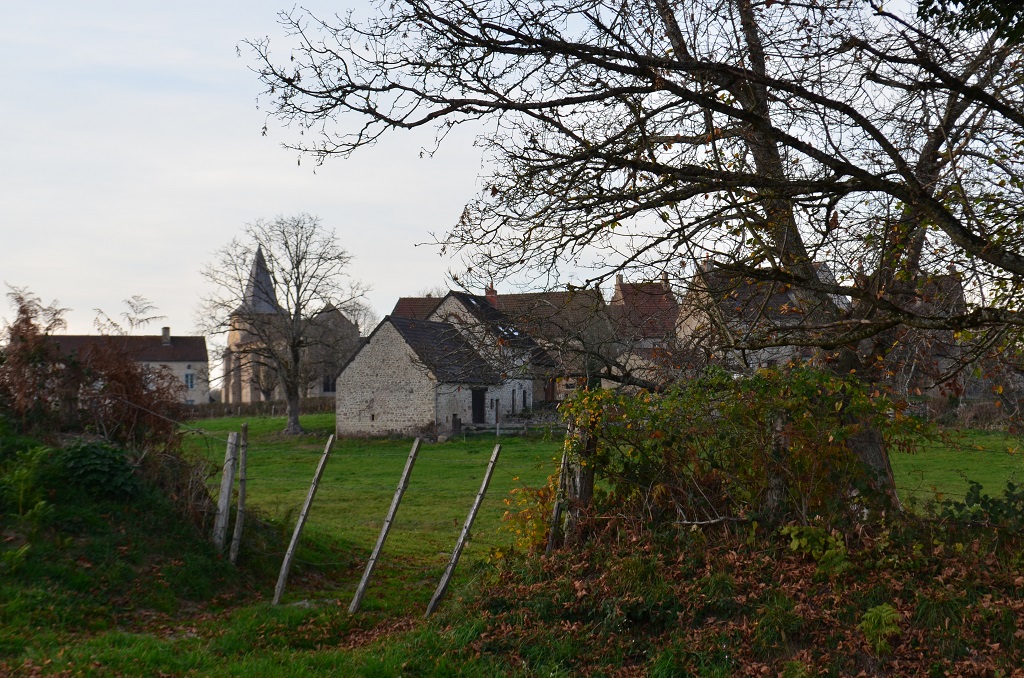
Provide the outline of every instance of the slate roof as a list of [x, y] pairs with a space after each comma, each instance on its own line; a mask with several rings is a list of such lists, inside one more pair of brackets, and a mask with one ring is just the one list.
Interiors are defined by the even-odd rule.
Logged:
[[954, 273], [927, 276], [919, 286], [920, 298], [918, 305], [937, 315], [948, 316], [963, 313], [966, 309], [966, 297], [961, 277]]
[[595, 289], [496, 295], [497, 309], [504, 312], [532, 336], [543, 341], [556, 343], [566, 338], [585, 336], [597, 340], [607, 339], [611, 331], [605, 303], [600, 291]]
[[241, 303], [235, 314], [277, 314], [281, 312], [281, 308], [277, 300], [272, 279], [261, 246], [258, 246]]
[[529, 351], [542, 350], [538, 344], [517, 323], [512, 317], [492, 305], [485, 296], [474, 295], [462, 292], [452, 291], [448, 295], [459, 300], [462, 304], [474, 317], [478, 323], [489, 331], [502, 342], [509, 346]]
[[789, 285], [777, 282], [753, 280], [718, 272], [706, 273], [703, 280], [705, 289], [716, 301], [723, 314], [728, 320], [754, 323], [760, 320], [780, 321], [792, 310], [796, 309], [796, 300]]
[[52, 335], [51, 340], [55, 342], [61, 354], [85, 357], [95, 348], [101, 347], [107, 342], [122, 350], [134, 360], [140, 362], [163, 363], [181, 362], [204, 363], [208, 362], [208, 356], [205, 337], [199, 336], [171, 336], [169, 344], [165, 345], [162, 336], [111, 336], [89, 335]]
[[390, 315], [392, 317], [406, 318], [424, 320], [428, 319], [431, 313], [435, 310], [442, 300], [442, 298], [434, 297], [400, 297]]
[[459, 383], [489, 385], [501, 383], [502, 378], [472, 347], [451, 323], [387, 316], [382, 323], [390, 322], [414, 352], [423, 365], [429, 369], [440, 383]]

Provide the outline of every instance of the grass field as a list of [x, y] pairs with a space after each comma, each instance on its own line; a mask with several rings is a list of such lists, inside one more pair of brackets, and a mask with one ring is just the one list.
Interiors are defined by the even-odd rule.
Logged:
[[[442, 571], [478, 488], [495, 441], [503, 444], [501, 457], [460, 568], [462, 575], [492, 547], [510, 543], [510, 534], [499, 532], [506, 499], [513, 488], [542, 485], [554, 469], [561, 445], [559, 430], [545, 436], [495, 438], [490, 435], [423, 445], [366, 602], [367, 609], [395, 612], [425, 605]], [[340, 542], [353, 558], [343, 580], [331, 583], [324, 595], [348, 596], [353, 592], [364, 563], [378, 535], [412, 442], [405, 439], [340, 439], [334, 447], [307, 525], [307, 532]], [[935, 499], [962, 498], [971, 479], [980, 482], [989, 494], [999, 495], [1007, 480], [1024, 480], [1024, 460], [1018, 450], [1022, 443], [1002, 432], [947, 432], [942, 441], [929, 443], [915, 454], [893, 453], [892, 466], [903, 501], [920, 504]], [[325, 443], [334, 426], [333, 414], [303, 416], [306, 435], [296, 438], [280, 436], [284, 418], [250, 419], [249, 502], [270, 518], [287, 525], [294, 524]], [[218, 465], [222, 462], [227, 432], [239, 429], [241, 419], [201, 420], [186, 438], [186, 448]]]
[[[364, 606], [369, 610], [382, 605], [389, 609], [425, 605], [437, 583], [479, 488], [493, 447], [497, 441], [503, 446], [487, 495], [476, 520], [471, 539], [464, 552], [460, 572], [487, 555], [490, 548], [511, 542], [510, 534], [498, 532], [512, 488], [543, 485], [554, 469], [562, 443], [558, 434], [548, 437], [486, 436], [423, 444]], [[350, 546], [354, 561], [344, 581], [338, 581], [325, 595], [351, 595], [379, 533], [412, 444], [410, 439], [339, 439], [328, 462], [306, 526], [307, 533], [318, 533]], [[250, 419], [247, 503], [272, 519], [294, 525], [329, 434], [334, 430], [333, 414], [303, 416], [304, 435], [296, 438], [277, 435], [284, 425], [284, 418]], [[196, 422], [204, 433], [190, 433], [185, 440], [186, 448], [218, 466], [222, 463], [227, 433], [238, 429], [242, 420], [229, 418]]]
[[[516, 652], [477, 652], [485, 632], [498, 649], [515, 628], [491, 629], [471, 603], [458, 600], [468, 582], [486, 586], [489, 569], [476, 566], [493, 546], [510, 543], [512, 535], [498, 530], [509, 492], [517, 487], [542, 485], [553, 469], [562, 444], [557, 428], [549, 436], [501, 437], [502, 457], [450, 593], [437, 618], [425, 624], [421, 617], [476, 493], [495, 439], [489, 436], [425, 445], [360, 615], [348, 616], [346, 609], [382, 523], [410, 447], [411, 440], [340, 440], [329, 462], [310, 517], [285, 606], [268, 605], [288, 534], [304, 499], [334, 419], [330, 414], [303, 416], [306, 436], [282, 437], [283, 418], [250, 419], [249, 505], [271, 521], [259, 529], [251, 522], [242, 556], [243, 590], [228, 584], [233, 569], [211, 552], [202, 537], [158, 531], [154, 535], [181, 548], [158, 560], [139, 542], [130, 520], [90, 548], [110, 553], [80, 556], [78, 540], [65, 537], [45, 547], [55, 554], [54, 563], [43, 562], [50, 576], [31, 587], [13, 581], [0, 608], [0, 674], [280, 676], [335, 675], [569, 675], [584, 641], [573, 633], [596, 634], [593, 624], [578, 632], [562, 624], [533, 639], [513, 641]], [[962, 497], [970, 479], [980, 481], [990, 494], [998, 494], [1008, 479], [1021, 479], [1023, 467], [1015, 439], [999, 432], [952, 433], [914, 455], [893, 454], [892, 463], [902, 498]], [[227, 434], [240, 426], [240, 419], [198, 421], [184, 439], [187, 450], [208, 460], [216, 470], [222, 462]], [[574, 565], [571, 574], [524, 598], [523, 610], [551, 610], [552, 619], [561, 619], [564, 609], [586, 603], [570, 585], [581, 575]], [[622, 559], [612, 555], [591, 574], [592, 583], [604, 581], [605, 567], [619, 567], [630, 592], [645, 555]], [[101, 605], [97, 586], [110, 578], [133, 607], [121, 610], [119, 602]], [[620, 591], [606, 601], [593, 602], [596, 618], [615, 617], [625, 594]], [[224, 596], [178, 595], [195, 588], [196, 582], [235, 593]], [[657, 578], [665, 567], [689, 567], [687, 559], [674, 559], [643, 575]], [[510, 618], [517, 625], [526, 613], [509, 602]], [[660, 651], [665, 639], [638, 637]], [[778, 544], [780, 558], [800, 559]], [[316, 598], [316, 605], [295, 604], [303, 598]], [[755, 606], [746, 612], [752, 620], [761, 614]], [[679, 596], [672, 592], [666, 605], [677, 605]], [[647, 666], [650, 660], [633, 658], [634, 665]], [[267, 529], [281, 537], [266, 540]]]
[[1024, 440], [999, 431], [946, 431], [943, 441], [927, 443], [920, 452], [913, 454], [895, 453], [891, 455], [891, 462], [901, 498], [905, 501], [926, 502], [930, 500], [955, 499], [962, 500], [972, 480], [981, 483], [985, 492], [993, 496], [1000, 495], [1007, 481], [1024, 482]]

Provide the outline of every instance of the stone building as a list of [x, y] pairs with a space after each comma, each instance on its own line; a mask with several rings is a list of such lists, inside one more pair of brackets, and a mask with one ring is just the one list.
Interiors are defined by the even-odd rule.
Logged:
[[[231, 315], [227, 346], [223, 356], [224, 371], [223, 402], [231, 404], [281, 400], [285, 396], [274, 372], [274, 355], [285, 352], [265, 350], [275, 336], [287, 337], [293, 330], [285, 326], [293, 321], [288, 312], [279, 304], [262, 249], [258, 247], [240, 305]], [[306, 386], [301, 396], [310, 397], [334, 394], [335, 382], [342, 366], [360, 344], [358, 327], [335, 307], [329, 305], [303, 321], [307, 324], [302, 329], [305, 347], [302, 354], [303, 376]], [[282, 330], [274, 331], [279, 324]]]
[[[451, 292], [442, 297], [402, 297], [395, 306], [391, 316], [450, 322], [456, 326], [489, 362], [505, 374], [531, 378], [533, 387], [530, 402], [534, 404], [559, 402], [579, 386], [594, 382], [615, 350], [615, 339], [603, 297], [598, 289], [508, 294], [499, 294], [490, 286], [483, 295], [473, 295], [462, 292]], [[516, 413], [522, 408], [520, 399], [516, 405]]]
[[463, 425], [496, 425], [512, 415], [515, 405], [531, 407], [532, 387], [529, 379], [506, 377], [486, 361], [452, 323], [387, 316], [363, 342], [358, 350], [344, 366], [337, 381], [337, 431], [338, 435], [445, 434], [460, 430]]

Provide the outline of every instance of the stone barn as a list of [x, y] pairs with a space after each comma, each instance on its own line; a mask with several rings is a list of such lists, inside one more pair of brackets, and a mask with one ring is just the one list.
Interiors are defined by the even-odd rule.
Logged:
[[450, 323], [388, 316], [374, 330], [344, 367], [337, 381], [337, 431], [338, 435], [447, 434], [464, 426], [493, 426], [512, 414], [516, 405], [521, 409], [532, 405], [531, 382], [528, 378], [510, 379], [486, 362], [457, 328]]

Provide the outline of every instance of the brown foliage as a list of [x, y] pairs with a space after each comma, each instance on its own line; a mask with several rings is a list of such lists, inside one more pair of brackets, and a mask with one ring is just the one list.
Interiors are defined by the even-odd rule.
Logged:
[[51, 335], [64, 326], [63, 310], [54, 304], [45, 307], [38, 298], [23, 289], [15, 288], [8, 294], [16, 311], [15, 321], [6, 328], [7, 341], [0, 364], [0, 407], [11, 412], [22, 431], [44, 434], [66, 431], [95, 433], [112, 442], [137, 450], [163, 448], [174, 444], [183, 386], [167, 368], [147, 366], [133, 359], [117, 336], [109, 336], [91, 346], [80, 355], [62, 355]]

